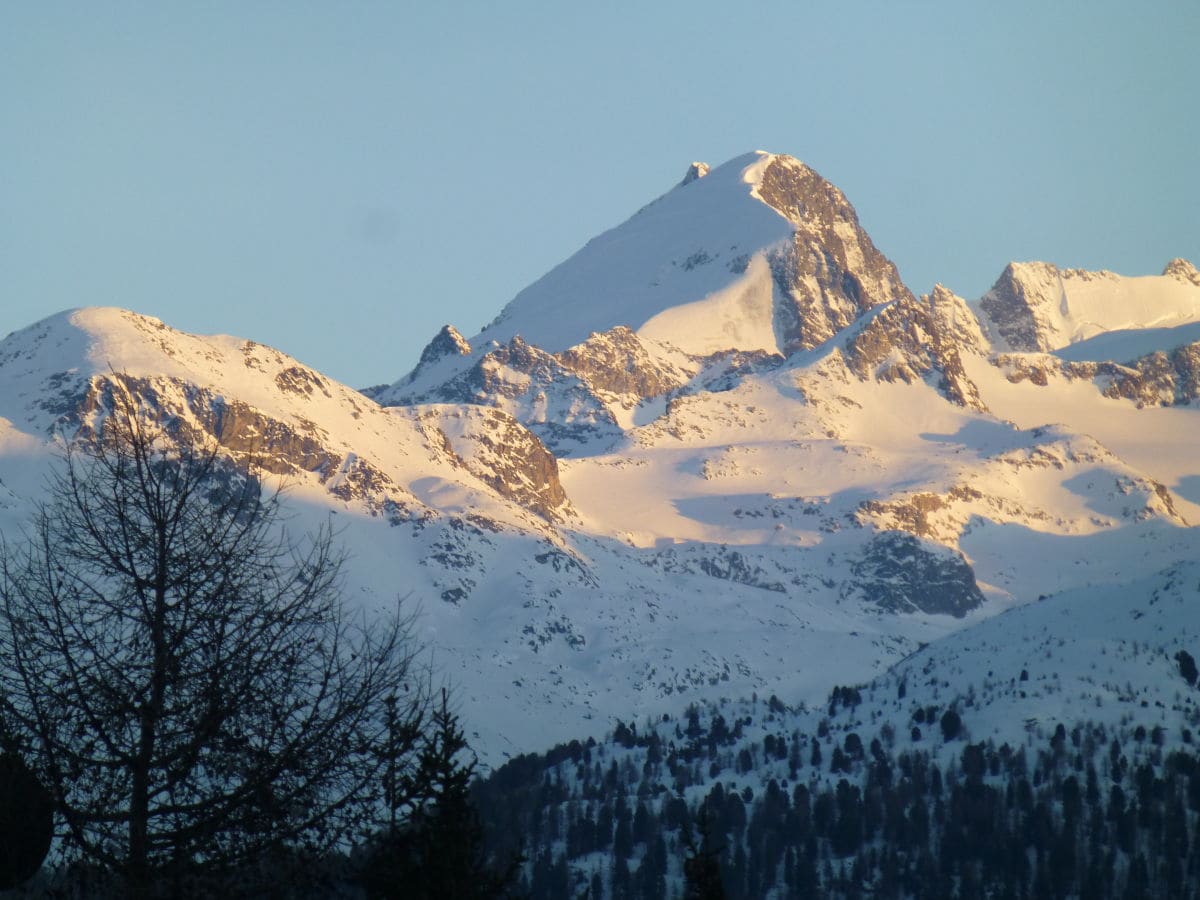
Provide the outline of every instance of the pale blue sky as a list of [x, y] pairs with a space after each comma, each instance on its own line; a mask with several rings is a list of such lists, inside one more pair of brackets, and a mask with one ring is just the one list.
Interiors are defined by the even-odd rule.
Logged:
[[356, 387], [393, 380], [411, 368], [422, 346], [445, 321], [473, 334], [527, 283], [678, 181], [693, 158], [716, 164], [755, 147], [797, 155], [844, 189], [875, 241], [917, 293], [939, 281], [968, 298], [983, 293], [1011, 258], [1134, 273], [1156, 273], [1175, 255], [1200, 263], [1200, 2], [1173, 2], [800, 2], [412, 2], [58, 3], [40, 1], [0, 5], [0, 336], [66, 307], [100, 304], [129, 307], [190, 331], [232, 333], [273, 345]]

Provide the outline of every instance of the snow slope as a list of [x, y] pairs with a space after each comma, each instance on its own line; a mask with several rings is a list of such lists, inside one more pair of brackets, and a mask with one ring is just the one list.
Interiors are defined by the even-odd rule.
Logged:
[[385, 404], [406, 401], [453, 377], [494, 346], [508, 343], [516, 336], [548, 353], [557, 353], [616, 326], [626, 326], [642, 336], [697, 355], [728, 349], [775, 351], [816, 344], [850, 322], [859, 309], [909, 294], [891, 263], [875, 249], [843, 194], [798, 160], [757, 150], [710, 169], [694, 164], [687, 179], [618, 226], [588, 242], [585, 247], [518, 294], [482, 332], [468, 341], [476, 356], [445, 355], [435, 364], [425, 364], [375, 397]]
[[[515, 297], [489, 329], [468, 341], [450, 327], [434, 338], [411, 377], [365, 393], [353, 391], [273, 349], [235, 338], [186, 335], [150, 318], [115, 309], [83, 309], [53, 317], [0, 341], [0, 531], [14, 536], [27, 520], [59, 443], [102, 414], [115, 383], [286, 486], [298, 527], [334, 519], [352, 555], [346, 586], [356, 602], [375, 610], [403, 597], [420, 611], [420, 635], [461, 697], [476, 749], [487, 760], [606, 730], [613, 718], [661, 714], [693, 699], [769, 694], [804, 699], [877, 676], [921, 647], [975, 632], [1045, 594], [1112, 596], [1141, 591], [1200, 549], [1200, 464], [1196, 457], [1200, 352], [1190, 343], [1142, 360], [1089, 361], [1120, 348], [1188, 341], [1200, 275], [1180, 260], [1148, 279], [1011, 266], [988, 298], [971, 305], [940, 287], [921, 299], [908, 293], [838, 190], [791, 157], [752, 154], [690, 178]], [[1074, 360], [1043, 352], [1069, 344], [1087, 355]]]
[[1047, 263], [1011, 263], [991, 290], [978, 301], [981, 317], [997, 348], [1019, 351], [1058, 350], [1108, 332], [1170, 327], [1200, 322], [1200, 278], [1189, 262], [1175, 259], [1160, 276], [1126, 277], [1111, 272], [1063, 269]]

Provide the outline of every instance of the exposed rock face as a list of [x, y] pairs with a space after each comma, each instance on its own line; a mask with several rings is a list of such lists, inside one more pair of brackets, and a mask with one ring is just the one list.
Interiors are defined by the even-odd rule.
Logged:
[[984, 598], [978, 587], [971, 567], [961, 555], [953, 550], [925, 542], [905, 532], [884, 532], [872, 537], [860, 559], [851, 566], [857, 581], [854, 589], [867, 602], [889, 612], [918, 612], [950, 615], [960, 618], [983, 603]]
[[1059, 272], [1055, 266], [1044, 263], [1017, 264], [1010, 263], [990, 290], [980, 301], [980, 305], [987, 317], [989, 325], [1009, 349], [1020, 352], [1034, 352], [1052, 350], [1056, 345], [1049, 337], [1053, 327], [1045, 313], [1045, 307], [1050, 300], [1049, 293], [1058, 282]]
[[950, 509], [956, 503], [976, 501], [986, 499], [982, 493], [968, 486], [960, 485], [952, 488], [943, 495], [930, 492], [918, 492], [888, 501], [870, 500], [862, 501], [856, 514], [856, 521], [861, 525], [873, 523], [880, 527], [904, 531], [929, 540], [952, 542], [957, 538], [960, 527], [947, 528], [945, 524], [938, 521], [938, 514]]
[[1200, 341], [1177, 348], [1169, 353], [1158, 351], [1140, 358], [1127, 367], [1114, 364], [1098, 364], [1099, 374], [1107, 376], [1112, 380], [1104, 390], [1105, 395], [1133, 400], [1140, 406], [1167, 406], [1188, 403], [1200, 397]]
[[343, 454], [328, 448], [328, 435], [316, 424], [306, 420], [290, 423], [267, 415], [247, 403], [217, 395], [210, 390], [167, 378], [136, 377], [120, 374], [92, 377], [78, 407], [67, 418], [86, 432], [102, 425], [105, 413], [112, 408], [114, 389], [131, 395], [156, 415], [177, 440], [199, 448], [215, 442], [235, 464], [288, 477], [311, 472], [333, 495], [344, 501], [361, 500], [372, 512], [394, 515], [409, 507], [413, 498], [375, 465], [353, 454]]
[[1051, 355], [1024, 356], [1013, 354], [1000, 354], [995, 361], [1012, 384], [1027, 381], [1042, 387], [1048, 386], [1053, 378], [1095, 381], [1106, 397], [1130, 399], [1141, 407], [1183, 405], [1200, 398], [1200, 341], [1174, 348], [1171, 352], [1157, 351], [1127, 363], [1111, 362], [1067, 361]]
[[498, 409], [463, 405], [416, 407], [416, 414], [422, 422], [433, 426], [449, 451], [474, 475], [493, 487], [498, 493], [552, 521], [558, 521], [569, 509], [568, 499], [560, 481], [557, 461], [537, 437], [508, 414]]
[[627, 411], [645, 399], [657, 397], [685, 384], [688, 374], [651, 357], [639, 338], [627, 327], [620, 326], [557, 354], [546, 353], [517, 336], [483, 355], [476, 364], [427, 393], [402, 398], [404, 402], [426, 403], [433, 402], [478, 404], [503, 409], [534, 432], [552, 450], [566, 456], [585, 443], [613, 441], [622, 433], [613, 411], [618, 407]]
[[690, 166], [679, 186], [685, 186], [707, 175], [710, 170], [710, 166], [703, 162], [693, 162]]
[[964, 299], [956, 295], [940, 284], [936, 284], [931, 293], [922, 298], [927, 305], [934, 322], [935, 329], [943, 343], [953, 343], [963, 351], [984, 355], [990, 352], [991, 348], [974, 313]]
[[326, 379], [312, 370], [301, 366], [291, 366], [279, 372], [275, 377], [275, 382], [280, 390], [311, 398], [317, 390], [326, 397], [331, 396]]
[[1200, 287], [1200, 273], [1192, 263], [1182, 258], [1177, 258], [1170, 261], [1164, 269], [1162, 274], [1191, 284]]
[[881, 308], [844, 345], [847, 367], [862, 380], [900, 381], [912, 383], [933, 374], [937, 376], [936, 387], [951, 401], [961, 406], [987, 411], [976, 386], [967, 376], [962, 364], [960, 346], [981, 351], [982, 336], [969, 324], [975, 321], [966, 304], [939, 286], [930, 297], [903, 299]]
[[452, 325], [446, 324], [424, 349], [418, 362], [418, 366], [431, 364], [447, 356], [458, 355], [469, 355], [472, 351], [469, 343]]
[[979, 304], [984, 327], [999, 351], [1042, 352], [1058, 350], [1109, 332], [1170, 326], [1200, 320], [1200, 273], [1186, 260], [1177, 259], [1169, 263], [1161, 276], [1127, 277], [1103, 270], [1064, 269], [1045, 262], [1010, 263]]
[[686, 374], [653, 359], [633, 331], [623, 325], [604, 333], [591, 335], [588, 340], [557, 355], [559, 362], [567, 369], [585, 379], [595, 389], [642, 400], [659, 396], [681, 386], [687, 379]]
[[777, 314], [781, 345], [786, 352], [819, 345], [871, 307], [899, 298], [914, 299], [892, 262], [880, 253], [859, 223], [857, 214], [842, 192], [803, 163], [789, 156], [777, 156], [767, 165], [758, 188], [759, 197], [797, 227], [791, 244], [771, 255], [771, 271], [784, 300]]
[[509, 413], [538, 435], [547, 446], [561, 454], [568, 454], [582, 443], [598, 440], [615, 440], [621, 432], [614, 416], [586, 379], [572, 371], [555, 356], [526, 343], [519, 335], [484, 354], [474, 365], [427, 393], [403, 398], [405, 403], [461, 403], [496, 407]]
[[[469, 356], [472, 351], [470, 344], [452, 325], [446, 324], [423, 350], [416, 366], [399, 384], [410, 384], [447, 358]], [[386, 397], [393, 391], [393, 385], [381, 384], [362, 389], [361, 393], [377, 401], [386, 402]]]

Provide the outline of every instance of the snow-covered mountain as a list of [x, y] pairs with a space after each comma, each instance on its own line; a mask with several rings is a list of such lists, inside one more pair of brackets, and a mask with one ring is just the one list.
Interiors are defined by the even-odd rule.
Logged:
[[0, 341], [0, 528], [10, 536], [28, 516], [55, 445], [102, 411], [114, 379], [130, 384], [153, 408], [282, 479], [301, 524], [333, 516], [353, 556], [347, 588], [368, 608], [404, 596], [421, 607], [421, 635], [458, 691], [478, 749], [487, 760], [608, 729], [613, 718], [669, 711], [690, 700], [775, 693], [793, 703], [823, 699], [832, 685], [866, 681], [918, 649], [976, 629], [1006, 610], [1061, 592], [1133, 590], [1200, 550], [1200, 465], [1194, 453], [1200, 428], [1200, 274], [1181, 259], [1147, 279], [1013, 263], [986, 296], [970, 303], [941, 286], [915, 297], [866, 234], [843, 194], [791, 157], [756, 153], [713, 168], [695, 164], [684, 181], [521, 292], [483, 332], [468, 339], [449, 325], [432, 340], [411, 373], [386, 386], [355, 392], [271, 348], [228, 337], [197, 337], [121, 309], [83, 309], [52, 317]]
[[1200, 565], [1187, 562], [1133, 583], [1066, 591], [1014, 609], [930, 644], [866, 684], [834, 686], [822, 703], [788, 704], [776, 695], [692, 703], [671, 716], [619, 721], [605, 740], [576, 740], [516, 760], [495, 772], [477, 791], [497, 846], [523, 835], [528, 891], [533, 898], [567, 896], [590, 887], [590, 896], [619, 896], [628, 884], [635, 896], [683, 896], [687, 829], [704, 814], [727, 892], [749, 898], [959, 895], [944, 885], [983, 883], [979, 896], [1036, 894], [1029, 886], [1057, 880], [1061, 896], [1126, 896], [1141, 876], [1152, 883], [1142, 896], [1179, 896], [1175, 883], [1192, 882], [1198, 848], [1176, 838], [1198, 828], [1196, 738], [1200, 717], [1194, 653], [1200, 652]]

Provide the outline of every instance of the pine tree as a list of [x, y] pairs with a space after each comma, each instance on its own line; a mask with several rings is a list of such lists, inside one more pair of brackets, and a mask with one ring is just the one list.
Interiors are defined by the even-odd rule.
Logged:
[[725, 893], [722, 881], [719, 860], [720, 849], [712, 845], [707, 806], [700, 810], [698, 818], [698, 828], [700, 835], [700, 843], [697, 848], [690, 828], [684, 831], [684, 838], [687, 849], [687, 857], [684, 862], [684, 871], [686, 883], [684, 900], [725, 900]]
[[521, 858], [514, 858], [503, 870], [492, 867], [484, 850], [484, 830], [469, 791], [477, 761], [462, 761], [469, 749], [457, 716], [450, 711], [447, 692], [443, 690], [439, 707], [431, 714], [431, 732], [423, 747], [406, 796], [417, 797], [404, 821], [383, 837], [366, 864], [363, 879], [369, 898], [417, 900], [436, 900], [451, 897], [467, 900], [487, 900], [509, 896]]

